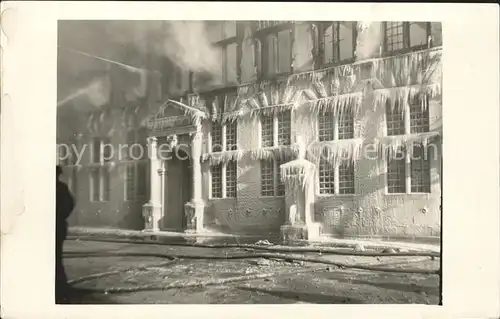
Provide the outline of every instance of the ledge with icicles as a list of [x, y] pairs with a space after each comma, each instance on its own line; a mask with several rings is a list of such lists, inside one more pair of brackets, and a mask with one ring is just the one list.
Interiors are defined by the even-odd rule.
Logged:
[[432, 131], [430, 132], [420, 133], [403, 135], [393, 136], [380, 137], [375, 140], [379, 156], [393, 156], [399, 152], [403, 151], [407, 151], [410, 155], [412, 154], [413, 146], [419, 146], [426, 147], [434, 143], [440, 135], [440, 131]]

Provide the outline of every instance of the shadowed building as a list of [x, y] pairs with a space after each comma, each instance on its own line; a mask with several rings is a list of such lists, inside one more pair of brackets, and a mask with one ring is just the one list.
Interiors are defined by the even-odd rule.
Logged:
[[[295, 22], [290, 21], [226, 22], [203, 23], [202, 37], [207, 45], [184, 33], [185, 39], [204, 54], [191, 53], [180, 35], [164, 54], [158, 54], [158, 43], [169, 46], [153, 36], [144, 37], [143, 51], [122, 45], [115, 52], [91, 51], [98, 57], [108, 56], [123, 63], [119, 65], [69, 52], [60, 53], [59, 100], [71, 94], [62, 94], [65, 61], [88, 59], [67, 81], [79, 79], [88, 84], [83, 98], [72, 98], [58, 109], [58, 143], [75, 144], [78, 151], [86, 148], [80, 161], [66, 159], [65, 173], [78, 200], [72, 224], [82, 226], [202, 232], [214, 230], [237, 234], [281, 233], [286, 238], [312, 238], [321, 234], [340, 236], [440, 236], [440, 164], [442, 123], [441, 102], [441, 23], [413, 22]], [[132, 144], [142, 145], [146, 151], [140, 157], [140, 147], [129, 148]], [[61, 30], [73, 22], [60, 23]], [[176, 45], [186, 50], [173, 50]]]

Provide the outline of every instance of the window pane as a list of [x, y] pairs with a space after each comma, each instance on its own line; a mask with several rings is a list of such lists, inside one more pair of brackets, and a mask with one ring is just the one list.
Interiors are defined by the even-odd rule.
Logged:
[[333, 112], [329, 111], [325, 111], [318, 114], [318, 131], [319, 141], [332, 141], [334, 138], [334, 116]]
[[339, 49], [339, 60], [342, 61], [348, 60], [353, 58], [354, 49], [353, 34], [356, 27], [356, 22], [345, 22], [343, 23], [339, 23], [339, 37], [338, 41]]
[[286, 162], [278, 159], [276, 166], [276, 172], [277, 180], [276, 178], [277, 188], [277, 196], [284, 196], [285, 194], [285, 184], [282, 182], [281, 177], [281, 173], [280, 166]]
[[386, 104], [386, 113], [387, 131], [387, 135], [390, 136], [397, 135], [401, 135], [405, 134], [404, 119], [403, 110], [396, 102], [393, 109], [389, 101]]
[[414, 193], [416, 192], [421, 193], [430, 193], [430, 157], [427, 150], [422, 146], [414, 146], [411, 162], [411, 192]]
[[399, 50], [404, 48], [404, 41], [403, 22], [386, 22], [385, 34], [386, 40], [386, 48], [388, 52]]
[[354, 167], [353, 163], [349, 162], [346, 161], [339, 166], [339, 193], [342, 194], [353, 194], [355, 193], [354, 176]]
[[323, 36], [323, 58], [324, 56], [323, 62], [326, 64], [333, 63], [334, 61], [334, 55], [333, 48], [334, 44], [333, 25], [331, 24], [327, 26], [325, 26]]
[[354, 138], [354, 118], [353, 111], [351, 110], [346, 110], [346, 111], [340, 114], [338, 124], [338, 138], [341, 139], [350, 139]]
[[211, 42], [217, 42], [221, 40], [222, 38], [222, 21], [207, 21], [207, 29], [208, 37]]
[[320, 194], [334, 194], [334, 188], [335, 190], [334, 182], [335, 184], [334, 177], [334, 172], [335, 172], [333, 163], [326, 159], [324, 153], [320, 160], [319, 169], [319, 180]]
[[261, 135], [262, 147], [272, 147], [274, 144], [273, 131], [274, 133], [274, 123], [273, 116], [268, 116], [264, 115], [262, 116], [261, 117]]
[[237, 187], [237, 162], [235, 161], [229, 161], [226, 165], [226, 197], [229, 198], [236, 198], [237, 194], [236, 185]]
[[237, 43], [233, 43], [226, 46], [226, 55], [225, 61], [226, 65], [225, 69], [226, 83], [237, 83]]
[[77, 176], [77, 168], [72, 168], [71, 171], [71, 186], [70, 184], [71, 191], [75, 196], [77, 192], [78, 183]]
[[266, 74], [269, 75], [274, 75], [277, 71], [277, 37], [273, 34], [266, 36], [265, 40], [265, 54], [264, 58], [265, 60]]
[[109, 201], [110, 195], [110, 179], [109, 172], [107, 167], [103, 167], [101, 168], [102, 188], [102, 200], [105, 201]]
[[261, 196], [274, 196], [274, 162], [271, 160], [262, 160], [261, 163]]
[[211, 183], [212, 188], [211, 192], [212, 192], [211, 197], [214, 198], [222, 198], [222, 165], [220, 164], [211, 167]]
[[101, 158], [100, 154], [101, 148], [101, 139], [99, 138], [93, 138], [92, 147], [92, 162], [95, 163], [100, 163], [100, 158]]
[[102, 147], [103, 159], [104, 162], [108, 162], [112, 160], [112, 158], [113, 152], [112, 154], [113, 149], [110, 138], [104, 138]]
[[147, 192], [147, 173], [148, 175], [147, 168], [147, 164], [149, 163], [143, 162], [138, 164], [137, 169], [137, 197], [145, 197]]
[[406, 193], [406, 186], [405, 163], [404, 154], [401, 149], [395, 154], [393, 156], [389, 155], [387, 159], [388, 163], [387, 170], [388, 193]]
[[410, 43], [410, 47], [426, 45], [427, 43], [427, 22], [410, 22], [409, 25]]
[[237, 35], [236, 30], [236, 21], [225, 21], [224, 24], [224, 34], [226, 39]]
[[222, 150], [222, 127], [221, 123], [217, 122], [212, 122], [212, 130], [211, 134], [212, 144], [212, 152], [221, 152]]
[[279, 68], [278, 73], [285, 73], [290, 72], [291, 68], [291, 34], [290, 30], [284, 30], [278, 33], [278, 45], [279, 43], [278, 54], [279, 54], [278, 59], [279, 62], [278, 67]]
[[100, 199], [100, 185], [99, 170], [97, 169], [93, 169], [90, 171], [91, 187], [91, 200], [94, 201], [99, 201]]
[[291, 112], [289, 111], [284, 111], [278, 114], [278, 145], [290, 145], [291, 143]]
[[429, 132], [429, 109], [426, 105], [425, 109], [423, 103], [427, 103], [427, 100], [415, 99], [410, 104], [410, 133], [418, 133]]
[[235, 120], [236, 121], [228, 122], [226, 124], [226, 150], [236, 150], [237, 148], [237, 121]]
[[128, 164], [126, 167], [125, 185], [126, 189], [126, 200], [135, 200], [135, 179], [134, 181], [135, 175], [135, 165], [133, 164]]

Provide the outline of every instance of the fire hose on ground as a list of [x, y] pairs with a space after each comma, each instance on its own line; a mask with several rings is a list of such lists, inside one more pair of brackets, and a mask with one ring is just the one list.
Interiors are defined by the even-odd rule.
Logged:
[[[229, 260], [261, 258], [271, 260], [281, 260], [289, 262], [303, 262], [324, 264], [335, 266], [341, 269], [356, 269], [370, 271], [430, 275], [439, 275], [441, 271], [413, 268], [396, 268], [355, 264], [349, 264], [331, 261], [320, 258], [275, 253], [271, 251], [293, 253], [316, 252], [323, 254], [374, 257], [403, 256], [439, 257], [439, 254], [432, 252], [407, 252], [391, 253], [369, 252], [347, 252], [328, 247], [270, 247], [255, 245], [219, 245], [181, 244], [165, 244], [153, 242], [149, 244], [173, 246], [185, 246], [205, 248], [239, 248], [270, 251], [272, 252], [237, 254], [233, 255], [213, 256], [151, 253], [119, 252], [90, 253], [80, 252], [65, 253], [64, 258], [111, 257], [152, 257], [169, 259], [169, 261], [154, 265], [134, 267], [106, 272], [83, 277], [70, 281], [71, 285], [133, 270], [145, 270], [149, 268], [166, 266], [182, 260], [202, 259], [207, 260]], [[270, 273], [252, 274], [230, 278], [197, 280], [185, 283], [173, 283], [165, 285], [152, 284], [129, 287], [113, 287], [105, 289], [91, 288], [86, 288], [89, 292], [116, 293], [133, 292], [151, 290], [163, 290], [194, 287], [202, 287], [210, 285], [219, 285], [234, 282], [268, 278], [279, 275], [318, 271], [324, 268], [312, 268], [305, 269], [301, 269], [283, 273]], [[147, 243], [143, 241], [137, 242], [133, 241], [104, 239], [100, 240], [94, 238], [90, 241], [101, 241], [138, 244], [136, 243]]]

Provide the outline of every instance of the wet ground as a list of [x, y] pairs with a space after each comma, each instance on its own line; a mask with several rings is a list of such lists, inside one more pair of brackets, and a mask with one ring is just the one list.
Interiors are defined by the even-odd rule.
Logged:
[[[179, 246], [99, 242], [68, 240], [65, 244], [65, 266], [69, 279], [78, 292], [71, 298], [70, 303], [99, 304], [272, 304], [299, 303], [337, 304], [404, 303], [437, 304], [439, 300], [439, 279], [438, 275], [385, 272], [360, 270], [323, 264], [268, 258], [251, 258], [256, 251], [238, 248], [227, 248], [221, 249]], [[308, 253], [293, 255], [319, 258], [349, 265], [369, 265], [389, 267], [396, 269], [412, 268], [435, 270], [439, 269], [439, 258], [421, 257], [377, 257], [343, 256]]]

